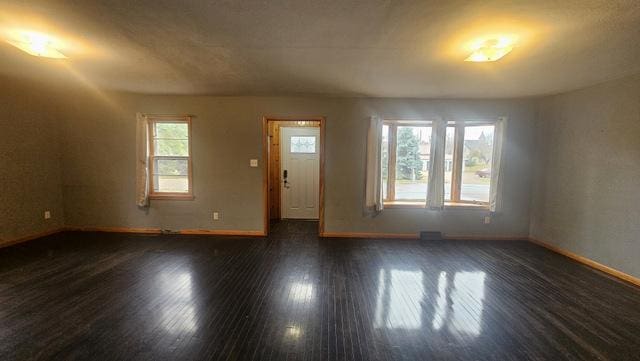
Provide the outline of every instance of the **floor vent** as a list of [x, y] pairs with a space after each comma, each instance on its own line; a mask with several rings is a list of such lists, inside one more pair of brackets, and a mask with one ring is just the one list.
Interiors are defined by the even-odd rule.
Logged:
[[441, 232], [427, 231], [423, 231], [421, 232], [420, 233], [420, 240], [433, 241], [438, 241], [443, 240], [442, 234]]

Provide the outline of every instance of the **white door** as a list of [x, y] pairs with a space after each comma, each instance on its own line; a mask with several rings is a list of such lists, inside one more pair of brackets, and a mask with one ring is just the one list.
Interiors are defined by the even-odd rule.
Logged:
[[297, 219], [319, 219], [319, 162], [320, 132], [318, 127], [281, 127], [280, 131], [281, 137], [281, 197], [281, 206], [282, 218]]

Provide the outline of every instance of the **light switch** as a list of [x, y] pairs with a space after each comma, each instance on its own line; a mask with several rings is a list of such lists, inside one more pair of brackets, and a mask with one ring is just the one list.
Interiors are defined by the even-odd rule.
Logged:
[[250, 159], [250, 167], [258, 167], [258, 159]]

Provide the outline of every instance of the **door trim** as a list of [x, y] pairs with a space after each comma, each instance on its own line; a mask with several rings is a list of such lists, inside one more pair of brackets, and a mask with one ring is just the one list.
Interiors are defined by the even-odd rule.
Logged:
[[314, 121], [319, 122], [320, 126], [319, 165], [319, 231], [319, 236], [323, 238], [324, 232], [324, 198], [325, 188], [324, 184], [325, 166], [325, 117], [287, 117], [263, 116], [262, 121], [262, 142], [263, 148], [262, 153], [263, 169], [263, 224], [264, 234], [268, 236], [270, 219], [269, 214], [270, 210], [269, 203], [269, 170], [270, 164], [268, 150], [269, 145], [268, 132], [269, 121]]

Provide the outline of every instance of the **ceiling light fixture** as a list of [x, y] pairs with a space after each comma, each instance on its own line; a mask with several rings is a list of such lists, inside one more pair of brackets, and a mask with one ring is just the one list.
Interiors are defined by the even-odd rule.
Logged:
[[58, 50], [60, 46], [58, 40], [48, 35], [36, 32], [28, 31], [22, 31], [14, 35], [11, 39], [7, 40], [10, 44], [34, 56], [61, 59], [68, 58]]
[[499, 60], [513, 50], [515, 40], [511, 38], [501, 37], [502, 38], [485, 40], [474, 47], [473, 51], [465, 61], [474, 62], [491, 62]]

